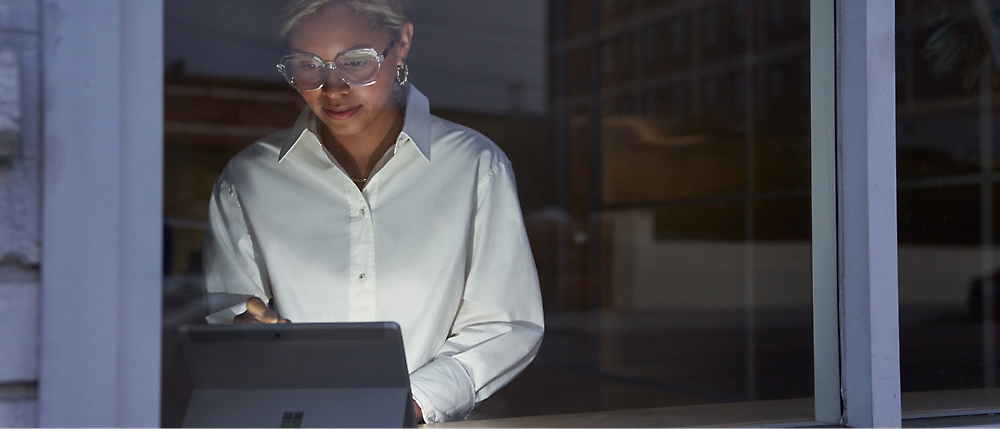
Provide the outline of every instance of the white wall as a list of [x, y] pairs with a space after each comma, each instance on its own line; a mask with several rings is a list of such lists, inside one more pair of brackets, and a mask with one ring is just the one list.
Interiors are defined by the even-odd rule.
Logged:
[[[614, 254], [613, 271], [615, 302], [617, 308], [739, 309], [744, 307], [748, 289], [752, 288], [756, 308], [807, 307], [812, 303], [810, 244], [806, 242], [755, 242], [751, 250], [742, 242], [678, 240], [658, 241], [653, 240], [653, 215], [647, 211], [630, 211], [608, 215], [614, 231]], [[965, 306], [971, 283], [981, 275], [979, 246], [929, 246], [899, 245], [899, 301], [901, 306]], [[1000, 247], [992, 251], [996, 258], [994, 266], [1000, 267]], [[753, 273], [751, 285], [747, 281], [748, 268]], [[752, 265], [747, 263], [750, 251], [753, 255]]]
[[631, 211], [608, 214], [614, 233], [614, 253], [612, 278], [614, 283], [616, 308], [741, 309], [746, 306], [748, 291], [752, 291], [755, 308], [787, 307], [801, 308], [810, 306], [812, 293], [810, 248], [808, 242], [756, 242], [750, 247], [741, 242], [682, 240], [654, 241], [654, 224], [652, 211]]

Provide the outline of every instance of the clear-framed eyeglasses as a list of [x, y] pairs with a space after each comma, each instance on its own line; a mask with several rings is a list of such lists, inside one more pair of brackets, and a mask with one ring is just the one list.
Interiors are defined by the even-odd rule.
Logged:
[[308, 91], [320, 89], [326, 84], [328, 73], [327, 68], [332, 69], [345, 82], [353, 86], [366, 86], [375, 83], [379, 73], [381, 63], [390, 49], [395, 45], [393, 40], [380, 55], [372, 48], [350, 50], [339, 53], [332, 61], [325, 61], [316, 55], [306, 54], [298, 54], [288, 55], [280, 58], [277, 69], [294, 89], [301, 91]]

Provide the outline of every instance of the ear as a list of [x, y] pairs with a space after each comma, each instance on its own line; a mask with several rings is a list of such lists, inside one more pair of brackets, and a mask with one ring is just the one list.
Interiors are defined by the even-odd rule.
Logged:
[[403, 65], [406, 61], [411, 44], [414, 28], [412, 22], [406, 21], [401, 27], [401, 33], [399, 42], [397, 43], [398, 51], [398, 55], [396, 61], [397, 65]]

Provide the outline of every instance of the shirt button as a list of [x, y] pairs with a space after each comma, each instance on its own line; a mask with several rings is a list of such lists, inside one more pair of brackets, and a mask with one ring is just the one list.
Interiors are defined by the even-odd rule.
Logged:
[[363, 217], [363, 215], [364, 217], [366, 212], [365, 208], [361, 208], [359, 211], [359, 215]]
[[358, 276], [359, 280], [363, 282], [366, 279], [366, 275], [363, 273]]

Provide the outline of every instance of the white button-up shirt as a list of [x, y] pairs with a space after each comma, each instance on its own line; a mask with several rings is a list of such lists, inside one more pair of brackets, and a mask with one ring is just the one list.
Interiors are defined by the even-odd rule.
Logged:
[[465, 418], [475, 404], [489, 396], [527, 366], [537, 352], [543, 332], [543, 316], [537, 275], [524, 227], [509, 159], [494, 143], [476, 131], [430, 115], [427, 99], [412, 86], [406, 96], [405, 123], [393, 147], [385, 154], [361, 190], [318, 140], [317, 117], [306, 107], [293, 128], [265, 138], [248, 147], [230, 161], [215, 186], [211, 200], [205, 254], [211, 323], [228, 323], [245, 309], [245, 300], [254, 295], [268, 302], [273, 298], [279, 315], [295, 322], [396, 321], [401, 327], [413, 396], [428, 423]]

